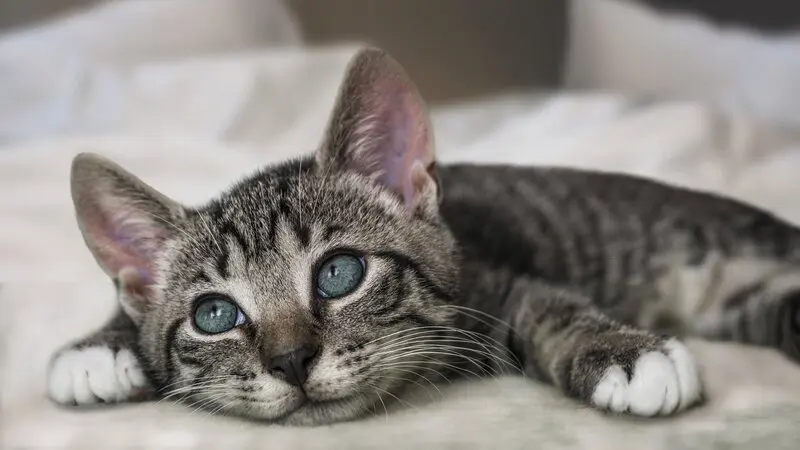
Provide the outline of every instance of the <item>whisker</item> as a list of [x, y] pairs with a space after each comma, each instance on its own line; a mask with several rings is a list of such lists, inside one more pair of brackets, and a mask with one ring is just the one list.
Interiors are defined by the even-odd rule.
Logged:
[[[516, 365], [512, 362], [504, 358], [503, 355], [511, 354], [507, 347], [495, 340], [488, 338], [482, 334], [452, 327], [444, 327], [450, 331], [459, 334], [464, 337], [454, 336], [448, 336], [437, 339], [439, 340], [429, 339], [428, 342], [467, 342], [476, 344], [484, 349], [485, 355], [491, 359], [500, 366], [506, 365], [518, 371], [521, 366], [518, 360]], [[377, 354], [396, 347], [405, 347], [418, 342], [424, 342], [423, 338], [435, 335], [434, 330], [415, 331], [411, 336], [404, 336], [391, 341], [375, 352]], [[478, 349], [469, 349], [469, 351], [475, 352]]]
[[[367, 342], [363, 344], [365, 346], [375, 344], [380, 341], [386, 339], [393, 337], [399, 334], [411, 332], [428, 328], [429, 326], [421, 326], [419, 327], [415, 327], [403, 329], [384, 335]], [[430, 326], [432, 328], [438, 326]]]
[[212, 231], [206, 220], [204, 218], [202, 213], [198, 212], [197, 215], [203, 225], [206, 229], [209, 234], [210, 238], [217, 248], [220, 253], [224, 253], [220, 244], [215, 235]]
[[[437, 385], [423, 374], [417, 373], [411, 370], [402, 368], [396, 368], [394, 369], [404, 373], [409, 373], [424, 380], [432, 387], [438, 392], [441, 397], [444, 397], [444, 395]], [[417, 381], [414, 382], [417, 384], [427, 392], [427, 387], [421, 383]], [[437, 371], [435, 371], [440, 377], [445, 378], [442, 374]], [[403, 379], [408, 379], [404, 377]]]
[[212, 410], [207, 413], [211, 416], [213, 416], [228, 408], [228, 407], [236, 402], [235, 400], [231, 400], [221, 405], [213, 410]]
[[368, 385], [372, 388], [376, 390], [384, 393], [395, 399], [399, 403], [412, 408], [414, 409], [418, 409], [416, 406], [406, 402], [390, 392], [381, 388], [380, 388], [373, 384]]
[[215, 385], [211, 386], [206, 386], [194, 387], [191, 389], [186, 389], [179, 392], [174, 392], [159, 401], [164, 401], [172, 397], [181, 395], [185, 396], [205, 394], [207, 393], [216, 392], [227, 390], [228, 387], [225, 385]]
[[371, 373], [379, 372], [383, 369], [387, 369], [398, 370], [418, 376], [426, 380], [427, 381], [438, 390], [438, 388], [435, 383], [420, 373], [420, 371], [432, 372], [441, 379], [445, 380], [448, 384], [452, 384], [452, 381], [440, 371], [436, 368], [428, 365], [423, 366], [413, 364], [421, 364], [425, 361], [404, 361], [402, 362], [394, 362], [390, 364], [381, 364], [373, 365]]
[[[472, 337], [484, 341], [488, 341], [498, 347], [510, 352], [504, 344], [489, 336], [476, 332], [455, 327], [440, 325], [435, 325], [433, 326], [427, 326], [410, 328], [389, 334], [371, 341], [365, 345], [373, 344], [383, 339], [394, 336], [403, 332], [415, 335], [411, 333], [420, 333], [424, 331], [430, 332], [437, 331], [446, 331], [459, 334], [463, 336]], [[397, 339], [392, 342], [399, 342], [402, 337]], [[480, 343], [477, 340], [476, 343]]]
[[[444, 395], [437, 385], [431, 380], [420, 373], [417, 373], [411, 370], [397, 367], [394, 369], [406, 373], [410, 373], [419, 377], [426, 381], [443, 397]], [[430, 368], [429, 371], [432, 371], [441, 378], [445, 379], [451, 385], [451, 381], [437, 370]]]
[[[298, 197], [303, 196], [302, 181], [302, 164], [298, 163], [297, 184], [297, 189]], [[299, 199], [301, 200], [298, 207], [299, 221], [301, 224], [304, 223], [303, 218], [303, 207], [305, 202], [304, 199]]]
[[[445, 304], [447, 305], [440, 305], [437, 307], [456, 310], [457, 313], [463, 314], [476, 320], [498, 331], [504, 331], [508, 329], [513, 329], [513, 327], [507, 322], [492, 315], [476, 309], [460, 305]], [[487, 320], [476, 317], [477, 316], [481, 316], [494, 321], [500, 325], [492, 325]], [[500, 328], [501, 325], [503, 329]]]
[[[179, 386], [168, 390], [165, 392], [173, 392], [177, 390], [189, 388], [196, 388], [212, 384], [218, 384], [222, 385], [224, 383], [230, 381], [227, 379], [217, 379], [213, 380], [207, 380], [196, 382], [191, 383], [183, 386]], [[165, 390], [161, 388], [160, 392], [164, 392]]]
[[412, 356], [418, 356], [429, 357], [435, 362], [440, 363], [440, 360], [435, 359], [436, 356], [450, 356], [464, 359], [473, 363], [481, 369], [482, 369], [485, 374], [489, 375], [491, 371], [487, 369], [485, 363], [480, 363], [476, 360], [468, 357], [457, 351], [444, 348], [427, 348], [419, 350], [414, 350], [397, 354], [397, 355], [384, 359], [388, 364], [397, 360]]
[[[473, 339], [455, 336], [451, 336], [434, 339], [429, 338], [426, 336], [419, 336], [412, 339], [408, 339], [382, 347], [378, 350], [372, 353], [372, 355], [379, 355], [388, 351], [392, 351], [396, 348], [406, 348], [411, 345], [427, 344], [444, 343], [467, 343], [476, 344], [482, 347], [486, 352], [491, 351], [483, 343], [477, 342]], [[491, 349], [495, 351], [502, 350], [506, 350], [493, 345]], [[501, 355], [492, 355], [498, 357]]]
[[402, 358], [407, 355], [413, 352], [431, 350], [445, 351], [449, 355], [459, 358], [465, 356], [464, 352], [471, 353], [476, 353], [481, 356], [487, 357], [489, 360], [499, 364], [505, 361], [495, 359], [495, 355], [476, 349], [465, 347], [461, 347], [447, 343], [425, 342], [406, 346], [402, 348], [376, 354], [378, 356], [377, 361], [385, 361], [387, 362]]
[[[434, 359], [430, 357], [427, 357], [428, 361], [419, 361], [422, 363], [433, 361], [440, 366], [449, 368], [459, 373], [465, 372], [472, 375], [476, 378], [483, 378], [478, 374], [470, 370], [465, 368], [459, 367], [453, 364], [447, 363]], [[404, 364], [404, 362], [391, 362], [393, 363], [383, 364], [378, 367], [392, 367], [393, 364]], [[424, 357], [426, 355], [414, 355]], [[491, 378], [491, 374], [486, 374], [489, 375]]]
[[434, 349], [442, 349], [455, 351], [461, 356], [465, 357], [472, 354], [486, 358], [488, 363], [494, 363], [494, 370], [504, 373], [506, 369], [510, 368], [516, 373], [521, 373], [521, 368], [515, 365], [497, 353], [484, 348], [483, 349], [461, 346], [455, 344], [462, 343], [472, 343], [468, 340], [458, 339], [453, 339], [449, 340], [445, 340], [429, 342], [424, 341], [410, 344], [401, 349], [393, 350], [393, 352], [384, 353], [384, 358], [390, 357], [394, 354], [402, 353], [402, 351]]
[[[483, 324], [492, 329], [501, 333], [505, 333], [513, 328], [511, 324], [492, 315], [476, 309], [458, 305], [442, 305], [439, 307], [452, 309]], [[519, 358], [504, 345], [502, 346], [513, 359], [517, 366], [522, 367], [523, 365]], [[488, 321], [476, 316], [477, 315], [496, 321], [500, 326], [491, 324]]]
[[380, 402], [384, 409], [385, 413], [385, 420], [387, 424], [389, 419], [388, 414], [388, 410], [381, 396], [379, 391], [370, 385], [373, 389], [377, 395]]
[[209, 381], [227, 380], [233, 378], [229, 375], [219, 375], [221, 376], [204, 377], [198, 382], [191, 382], [187, 380], [179, 380], [169, 384], [162, 386], [159, 390], [159, 392], [164, 391], [173, 386], [180, 384], [189, 383], [195, 385]]
[[161, 222], [171, 227], [176, 231], [182, 234], [188, 238], [190, 242], [193, 242], [193, 237], [187, 232], [183, 229], [179, 227], [173, 222], [161, 216], [146, 210], [136, 207], [136, 205], [132, 205], [136, 210], [144, 214], [156, 219]]
[[413, 373], [426, 372], [424, 371], [432, 372], [449, 384], [454, 383], [439, 370], [428, 365], [429, 361], [417, 360], [411, 360], [413, 361], [397, 362], [386, 364], [374, 367], [374, 372], [381, 372], [393, 370], [405, 370], [410, 371]]
[[185, 394], [189, 394], [210, 391], [217, 389], [225, 389], [230, 387], [229, 383], [209, 382], [209, 383], [195, 384], [174, 389], [170, 391], [158, 401], [159, 403], [167, 400], [171, 398]]
[[[385, 379], [390, 381], [395, 380], [403, 382], [412, 383], [418, 386], [433, 400], [434, 398], [428, 389], [428, 386], [423, 385], [422, 383], [414, 379], [392, 375], [385, 375], [380, 378]], [[407, 372], [412, 372], [410, 371], [401, 369], [402, 371]], [[437, 389], [441, 395], [442, 394], [440, 390]]]
[[197, 411], [204, 410], [208, 413], [207, 408], [217, 402], [218, 400], [223, 399], [230, 394], [227, 392], [219, 392], [215, 394], [205, 397], [194, 402], [187, 406], [191, 408], [196, 406], [194, 405], [198, 405], [190, 414], [190, 416], [197, 412]]

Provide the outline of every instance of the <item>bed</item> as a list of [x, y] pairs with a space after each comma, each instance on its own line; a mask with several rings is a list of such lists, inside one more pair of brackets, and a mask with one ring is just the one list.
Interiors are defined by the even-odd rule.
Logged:
[[[240, 32], [223, 51], [203, 52], [203, 38], [152, 59], [139, 43], [128, 59], [111, 61], [96, 52], [62, 56], [60, 73], [46, 73], [45, 58], [32, 57], [0, 74], [5, 80], [0, 94], [14, 100], [0, 107], [0, 158], [0, 405], [0, 443], [3, 448], [101, 449], [122, 448], [301, 448], [305, 449], [442, 448], [571, 448], [616, 449], [795, 448], [800, 440], [800, 368], [773, 351], [729, 344], [689, 341], [701, 364], [710, 399], [705, 405], [673, 419], [645, 421], [605, 416], [560, 396], [552, 388], [514, 377], [449, 385], [433, 403], [359, 421], [320, 428], [277, 427], [221, 417], [167, 403], [146, 403], [76, 412], [54, 407], [44, 396], [45, 367], [50, 354], [63, 343], [101, 324], [113, 309], [113, 288], [85, 249], [74, 221], [68, 190], [69, 160], [80, 151], [93, 151], [112, 158], [166, 194], [190, 204], [197, 204], [258, 166], [312, 151], [318, 144], [346, 64], [358, 44], [310, 48], [302, 45], [288, 15], [279, 17], [284, 31], [267, 46], [251, 46]], [[760, 205], [800, 224], [795, 179], [800, 166], [800, 128], [734, 113], [702, 100], [660, 100], [611, 90], [509, 93], [435, 108], [432, 113], [440, 160], [571, 166], [642, 174], [680, 185], [725, 193]], [[0, 39], [0, 67], [8, 69], [22, 51], [46, 51], [54, 36], [81, 35], [87, 16], [77, 15]], [[113, 4], [82, 13], [110, 17], [121, 14]]]

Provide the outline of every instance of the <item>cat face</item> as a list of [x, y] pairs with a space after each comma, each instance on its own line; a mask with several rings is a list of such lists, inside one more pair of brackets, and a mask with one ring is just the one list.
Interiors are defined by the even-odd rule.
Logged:
[[79, 155], [73, 164], [72, 185], [78, 220], [86, 242], [101, 266], [118, 283], [122, 307], [140, 328], [140, 354], [152, 380], [168, 395], [188, 395], [196, 406], [248, 417], [302, 424], [327, 423], [365, 415], [384, 401], [381, 395], [397, 396], [426, 369], [440, 363], [414, 356], [452, 322], [447, 300], [457, 292], [458, 260], [454, 239], [439, 218], [433, 145], [423, 102], [398, 65], [379, 50], [365, 50], [351, 63], [323, 144], [314, 156], [267, 168], [241, 182], [203, 207], [190, 209], [168, 199], [116, 165], [95, 155]]
[[[322, 174], [307, 163], [298, 162], [258, 175], [238, 186], [217, 201], [189, 215], [182, 226], [189, 236], [176, 237], [164, 266], [162, 295], [153, 309], [142, 317], [143, 347], [164, 377], [162, 382], [192, 392], [196, 386], [195, 397], [225, 411], [273, 420], [290, 415], [290, 420], [317, 422], [360, 414], [374, 405], [382, 391], [394, 392], [402, 388], [395, 380], [407, 378], [397, 344], [410, 335], [402, 330], [449, 324], [448, 310], [442, 306], [454, 289], [453, 248], [448, 234], [440, 225], [408, 216], [386, 192], [372, 188], [368, 181], [355, 176]], [[170, 361], [161, 356], [168, 352], [176, 354]]]

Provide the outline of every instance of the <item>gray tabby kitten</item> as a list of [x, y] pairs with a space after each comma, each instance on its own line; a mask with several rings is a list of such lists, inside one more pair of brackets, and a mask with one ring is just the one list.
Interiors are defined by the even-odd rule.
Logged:
[[322, 424], [362, 417], [403, 396], [410, 387], [461, 374], [480, 376], [501, 372], [509, 364], [528, 376], [554, 384], [568, 395], [602, 410], [645, 416], [668, 415], [687, 408], [702, 398], [702, 381], [688, 349], [675, 337], [650, 331], [659, 329], [775, 347], [796, 359], [800, 356], [800, 270], [800, 231], [771, 214], [725, 198], [675, 188], [635, 177], [559, 169], [435, 164], [433, 138], [423, 101], [400, 67], [382, 51], [371, 49], [359, 53], [350, 65], [325, 138], [316, 155], [260, 170], [200, 208], [187, 208], [161, 194], [110, 161], [86, 153], [74, 158], [71, 191], [87, 247], [117, 286], [121, 310], [102, 330], [58, 352], [51, 363], [48, 384], [50, 398], [63, 405], [129, 401], [154, 395], [182, 397], [217, 412], [291, 424]]

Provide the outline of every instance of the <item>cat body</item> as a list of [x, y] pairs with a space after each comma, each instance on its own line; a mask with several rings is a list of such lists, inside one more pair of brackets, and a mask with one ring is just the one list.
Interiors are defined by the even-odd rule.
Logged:
[[600, 409], [646, 416], [672, 414], [700, 401], [703, 392], [700, 374], [687, 348], [674, 335], [693, 334], [775, 347], [797, 359], [799, 278], [796, 264], [800, 231], [778, 218], [742, 203], [634, 177], [563, 169], [460, 165], [437, 167], [424, 103], [398, 65], [380, 50], [364, 50], [350, 66], [324, 141], [315, 155], [260, 170], [200, 208], [187, 208], [167, 198], [112, 162], [91, 154], [78, 155], [72, 165], [72, 190], [78, 221], [90, 251], [117, 285], [121, 310], [104, 328], [58, 352], [51, 363], [47, 390], [62, 405], [127, 401], [151, 394], [187, 399], [212, 411], [283, 423], [312, 425], [359, 418], [401, 399], [409, 387], [430, 385], [457, 376], [486, 376], [514, 370], [556, 385], [567, 394]]
[[[482, 301], [469, 299], [469, 292], [482, 290], [472, 284], [484, 273], [495, 275], [506, 273], [508, 278], [527, 277], [581, 293], [592, 300], [593, 305], [616, 320], [639, 327], [765, 344], [773, 326], [740, 316], [749, 301], [764, 300], [760, 308], [772, 303], [765, 300], [787, 295], [800, 286], [800, 230], [770, 213], [718, 195], [678, 188], [635, 176], [558, 168], [459, 165], [441, 169], [444, 191], [442, 214], [460, 245], [466, 264], [462, 279], [464, 303], [477, 308]], [[500, 309], [486, 312], [497, 315]]]

